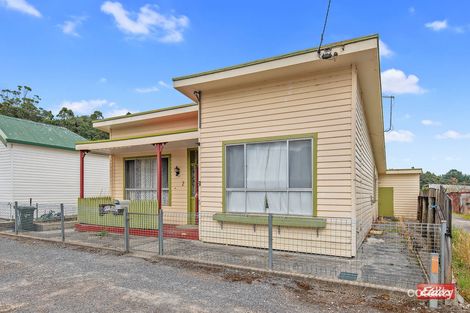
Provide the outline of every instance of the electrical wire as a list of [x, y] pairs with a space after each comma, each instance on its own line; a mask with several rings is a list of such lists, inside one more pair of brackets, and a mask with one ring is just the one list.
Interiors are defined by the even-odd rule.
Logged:
[[324, 39], [324, 34], [326, 29], [329, 13], [331, 4], [331, 0], [328, 0], [328, 4], [326, 13], [324, 23], [323, 28], [320, 39], [320, 43], [319, 43], [317, 52], [319, 57], [320, 57], [320, 53], [322, 44]]

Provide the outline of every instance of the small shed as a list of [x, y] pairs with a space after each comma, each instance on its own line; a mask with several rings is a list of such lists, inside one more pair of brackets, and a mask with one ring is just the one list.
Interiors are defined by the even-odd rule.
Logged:
[[433, 189], [439, 190], [442, 186], [449, 197], [451, 199], [453, 212], [463, 214], [470, 214], [470, 185], [450, 185], [430, 184], [428, 188]]
[[[79, 195], [79, 179], [80, 175], [79, 162], [80, 153], [75, 150], [75, 142], [85, 139], [65, 128], [1, 115], [0, 116], [0, 218], [10, 218], [11, 211], [4, 208], [9, 204], [18, 201], [24, 203], [32, 198], [34, 203], [47, 204], [56, 204], [64, 203], [68, 208], [67, 213], [71, 214], [76, 206]], [[109, 195], [109, 157], [101, 155], [91, 154], [86, 159], [87, 165], [86, 170], [87, 183], [85, 187], [89, 195]]]
[[421, 169], [410, 168], [412, 169], [388, 169], [385, 174], [379, 176], [378, 192], [379, 208], [379, 216], [388, 217], [399, 217], [409, 219], [416, 219], [417, 213], [418, 198], [420, 190], [420, 175], [423, 173]]

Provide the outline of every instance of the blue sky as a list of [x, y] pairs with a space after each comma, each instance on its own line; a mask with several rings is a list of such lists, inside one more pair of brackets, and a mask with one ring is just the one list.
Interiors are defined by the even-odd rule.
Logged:
[[[20, 84], [30, 85], [42, 99], [42, 106], [55, 112], [65, 105], [80, 113], [89, 113], [96, 109], [108, 116], [186, 103], [189, 100], [170, 87], [172, 77], [188, 74], [302, 49], [317, 46], [327, 1], [188, 1], [165, 0], [159, 1], [102, 1], [84, 0], [78, 1], [0, 0], [0, 88], [12, 88]], [[470, 47], [470, 1], [450, 1], [445, 5], [440, 1], [362, 1], [332, 0], [330, 16], [324, 42], [332, 42], [375, 33], [379, 33], [383, 42], [381, 62], [384, 94], [396, 96], [393, 118], [393, 131], [387, 134], [387, 162], [389, 168], [420, 167], [440, 174], [454, 167], [470, 174], [470, 104], [466, 93], [470, 88], [468, 51]], [[385, 120], [388, 121], [388, 103], [384, 102]]]

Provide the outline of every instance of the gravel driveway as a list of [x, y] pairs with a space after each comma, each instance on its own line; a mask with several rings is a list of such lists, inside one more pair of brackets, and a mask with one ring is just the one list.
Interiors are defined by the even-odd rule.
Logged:
[[[291, 279], [210, 267], [199, 266], [189, 263], [166, 261], [151, 261], [100, 251], [62, 246], [57, 244], [21, 239], [0, 238], [0, 312], [223, 312], [393, 312], [426, 311], [423, 303], [416, 302], [405, 295], [335, 284], [311, 281], [296, 281]], [[446, 307], [445, 312], [457, 312], [455, 308]]]

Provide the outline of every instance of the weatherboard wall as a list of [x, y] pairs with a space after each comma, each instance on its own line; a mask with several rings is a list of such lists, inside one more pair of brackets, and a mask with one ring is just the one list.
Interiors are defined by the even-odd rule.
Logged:
[[11, 150], [0, 141], [0, 218], [11, 218], [10, 206], [9, 206], [8, 202], [10, 202], [12, 198], [12, 194], [11, 173]]
[[198, 125], [197, 118], [197, 113], [187, 113], [179, 116], [162, 118], [161, 120], [156, 120], [138, 124], [130, 126], [112, 127], [110, 133], [110, 138], [113, 139], [133, 137], [140, 136], [152, 135], [157, 134], [163, 132], [167, 132], [184, 130], [191, 129], [197, 129]]
[[[181, 149], [164, 149], [162, 153], [170, 157], [171, 168], [168, 169], [171, 176], [170, 181], [171, 194], [170, 205], [164, 205], [162, 209], [166, 210], [168, 219], [170, 219], [165, 222], [170, 223], [184, 224], [186, 221], [186, 217], [184, 214], [187, 210], [187, 192], [189, 183], [187, 180], [188, 176], [187, 171], [187, 151], [186, 147]], [[153, 149], [150, 153], [140, 152], [142, 153], [129, 153], [112, 155], [111, 164], [111, 171], [112, 175], [111, 182], [112, 197], [115, 199], [124, 199], [124, 188], [125, 184], [124, 179], [124, 166], [125, 159], [129, 159], [143, 157], [155, 157]], [[180, 170], [179, 176], [176, 176], [175, 167], [178, 166]]]
[[417, 212], [418, 198], [420, 190], [420, 174], [386, 174], [384, 175], [380, 175], [379, 180], [379, 187], [393, 187], [393, 197], [394, 201], [393, 205], [394, 211], [394, 216], [410, 219], [417, 219]]
[[[315, 229], [284, 228], [280, 231], [300, 239], [305, 238], [304, 243], [279, 241], [274, 244], [281, 249], [296, 246], [308, 252], [353, 256], [351, 221], [354, 216], [352, 210], [352, 136], [352, 68], [345, 68], [334, 72], [313, 73], [307, 76], [285, 78], [281, 81], [263, 82], [256, 85], [233, 87], [227, 90], [204, 91], [201, 107], [202, 126], [200, 130], [200, 211], [205, 212], [223, 212], [222, 146], [224, 141], [237, 140], [246, 140], [276, 136], [286, 136], [310, 133], [318, 135], [317, 148], [317, 173], [316, 178], [317, 216], [341, 218], [332, 223], [328, 223], [326, 228], [319, 230], [318, 237]], [[205, 221], [200, 228], [200, 238], [205, 241], [246, 245], [250, 245], [250, 236], [254, 235], [253, 225], [224, 225], [222, 229], [216, 221]], [[230, 226], [242, 229], [245, 236], [239, 234], [231, 236]], [[328, 253], [321, 249], [325, 244], [326, 237], [330, 239]]]
[[378, 207], [377, 204], [377, 174], [371, 142], [369, 134], [368, 126], [364, 112], [361, 91], [361, 86], [358, 80], [356, 71], [353, 67], [353, 93], [354, 135], [354, 180], [353, 184], [354, 188], [354, 207], [356, 218], [356, 240], [358, 248], [367, 235], [373, 221], [377, 214]]
[[[11, 197], [0, 201], [18, 201], [22, 203], [27, 203], [31, 197], [34, 203], [57, 205], [63, 203], [71, 209], [75, 209], [79, 192], [79, 152], [74, 151], [19, 144], [11, 144], [10, 155], [11, 159], [8, 167], [11, 171], [12, 178], [10, 181], [0, 180], [0, 190], [11, 188]], [[85, 159], [85, 195], [90, 196], [100, 196], [109, 194], [109, 157], [100, 155], [88, 154]], [[0, 157], [0, 167], [4, 167], [4, 160]]]

